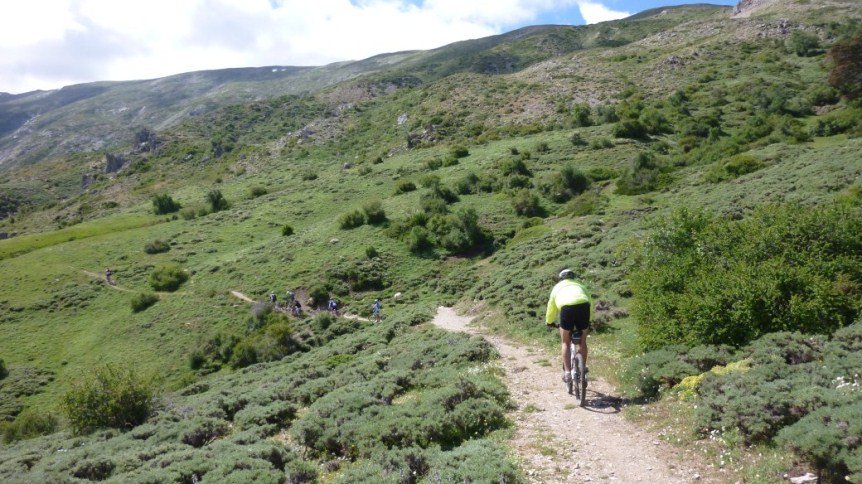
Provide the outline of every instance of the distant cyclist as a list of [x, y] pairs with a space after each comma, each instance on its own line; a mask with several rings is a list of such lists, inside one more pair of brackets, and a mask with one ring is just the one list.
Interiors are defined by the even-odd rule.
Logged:
[[302, 314], [302, 308], [301, 304], [299, 300], [294, 300], [293, 305], [291, 310], [293, 315], [299, 318]]
[[588, 290], [581, 284], [575, 281], [575, 273], [570, 269], [565, 269], [559, 273], [560, 281], [554, 287], [551, 292], [547, 307], [545, 322], [549, 327], [553, 326], [558, 317], [562, 348], [562, 354], [564, 369], [563, 381], [567, 383], [571, 380], [571, 342], [573, 330], [577, 329], [577, 333], [581, 334], [579, 350], [583, 357], [584, 364], [586, 368], [587, 356], [587, 345], [586, 340], [590, 329], [591, 301]]
[[272, 291], [269, 296], [270, 302], [273, 306], [278, 307], [277, 297], [274, 291]]
[[338, 316], [338, 301], [334, 298], [330, 298], [328, 302], [327, 308], [334, 316]]
[[295, 299], [295, 293], [288, 288], [286, 288], [286, 305], [291, 306]]
[[378, 298], [379, 299], [375, 299], [375, 301], [372, 305], [372, 314], [374, 318], [375, 322], [380, 322], [381, 318], [382, 305], [380, 299]]
[[115, 284], [113, 280], [112, 279], [112, 275], [115, 273], [110, 268], [106, 268], [105, 273], [106, 282], [111, 285]]

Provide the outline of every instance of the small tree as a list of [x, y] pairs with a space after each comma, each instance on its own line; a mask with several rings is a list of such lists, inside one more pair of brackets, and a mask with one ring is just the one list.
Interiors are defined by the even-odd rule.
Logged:
[[218, 189], [213, 189], [207, 193], [207, 200], [210, 206], [212, 212], [216, 212], [227, 209], [229, 207], [229, 203]]
[[173, 200], [171, 196], [166, 194], [153, 195], [152, 202], [155, 215], [161, 215], [176, 212], [181, 208], [181, 205]]
[[528, 190], [524, 189], [517, 193], [512, 201], [512, 205], [517, 215], [521, 216], [532, 217], [542, 215], [542, 208], [538, 198], [535, 194]]
[[143, 423], [149, 416], [152, 410], [154, 401], [154, 391], [150, 383], [141, 379], [131, 370], [106, 364], [75, 384], [73, 388], [62, 397], [61, 406], [75, 432], [81, 432], [97, 428], [110, 428], [129, 429]]

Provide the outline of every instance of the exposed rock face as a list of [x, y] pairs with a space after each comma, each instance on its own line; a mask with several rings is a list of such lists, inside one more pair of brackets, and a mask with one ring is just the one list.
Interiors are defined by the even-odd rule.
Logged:
[[775, 0], [741, 0], [734, 9], [733, 14], [734, 17], [748, 17], [751, 13], [764, 7], [775, 3]]
[[128, 161], [124, 156], [107, 153], [104, 158], [105, 166], [104, 173], [114, 173], [120, 170]]
[[147, 152], [155, 152], [160, 145], [160, 141], [155, 132], [147, 128], [143, 128], [135, 133], [135, 150], [140, 153]]

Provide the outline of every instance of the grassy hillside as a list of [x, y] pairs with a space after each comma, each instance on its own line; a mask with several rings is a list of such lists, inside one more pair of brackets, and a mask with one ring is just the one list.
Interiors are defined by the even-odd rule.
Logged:
[[[116, 174], [97, 176], [81, 191], [81, 175], [97, 171], [100, 155], [84, 152], [63, 160], [7, 169], [0, 181], [12, 207], [0, 230], [21, 234], [0, 242], [0, 354], [9, 375], [0, 380], [0, 412], [17, 432], [32, 420], [60, 414], [60, 403], [86, 372], [106, 364], [132, 367], [162, 390], [157, 414], [130, 432], [106, 430], [82, 438], [65, 433], [9, 445], [0, 450], [0, 474], [34, 479], [107, 477], [144, 480], [247, 475], [347, 481], [375, 476], [400, 480], [413, 471], [420, 479], [520, 479], [504, 449], [506, 401], [485, 344], [423, 327], [434, 304], [480, 303], [493, 315], [484, 322], [496, 331], [532, 345], [555, 346], [541, 323], [548, 291], [561, 267], [573, 267], [600, 302], [591, 352], [595, 372], [621, 385], [633, 399], [666, 397], [633, 411], [678, 421], [675, 432], [719, 461], [730, 452], [749, 456], [731, 477], [779, 481], [792, 451], [835, 476], [852, 475], [859, 446], [827, 462], [792, 437], [795, 421], [833, 407], [854, 416], [857, 393], [816, 401], [765, 432], [706, 439], [693, 428], [720, 433], [722, 423], [708, 416], [688, 416], [673, 387], [689, 376], [707, 380], [686, 395], [723, 409], [707, 376], [714, 365], [746, 364], [759, 374], [788, 373], [755, 356], [775, 342], [756, 338], [775, 329], [737, 307], [727, 325], [753, 320], [748, 338], [701, 340], [668, 330], [661, 341], [684, 344], [634, 358], [658, 347], [643, 283], [655, 272], [669, 297], [660, 303], [680, 329], [705, 314], [718, 321], [724, 306], [697, 307], [691, 294], [742, 300], [736, 287], [765, 282], [756, 276], [816, 267], [763, 297], [802, 309], [769, 313], [787, 331], [829, 334], [859, 318], [862, 253], [850, 240], [860, 221], [861, 107], [827, 84], [826, 49], [859, 31], [859, 6], [848, 2], [840, 15], [830, 6], [786, 9], [791, 28], [769, 16], [731, 19], [729, 9], [700, 6], [651, 11], [622, 21], [587, 27], [537, 27], [426, 52], [405, 53], [370, 61], [375, 72], [304, 94], [289, 94], [223, 107], [154, 132], [158, 141], [144, 149], [120, 148], [130, 162]], [[378, 326], [346, 319], [286, 318], [239, 300], [231, 290], [262, 300], [286, 289], [336, 295], [349, 313], [367, 315], [375, 297], [384, 299], [385, 324]], [[155, 292], [150, 277], [166, 265], [177, 265], [188, 277], [175, 292]], [[723, 354], [682, 368], [661, 366], [715, 343], [734, 346], [699, 350]], [[807, 213], [841, 213], [827, 224], [852, 236], [821, 234]], [[842, 352], [822, 340], [806, 362], [833, 361]], [[182, 207], [159, 216], [153, 213], [153, 195], [168, 195]], [[839, 306], [841, 317], [823, 325], [807, 324], [817, 312]], [[790, 258], [777, 240], [800, 240], [807, 258]], [[683, 208], [702, 214], [702, 226], [678, 225]], [[707, 293], [720, 285], [716, 273], [735, 277], [726, 294]], [[427, 428], [397, 423], [418, 420], [417, 408], [432, 416]], [[742, 232], [737, 253], [719, 234]], [[153, 293], [155, 304], [133, 308], [131, 299]], [[826, 296], [812, 299], [803, 288], [816, 282]], [[102, 283], [105, 267], [114, 268], [117, 287]], [[45, 428], [67, 431], [74, 423], [65, 417]], [[743, 270], [754, 263], [775, 264], [775, 272]], [[210, 203], [217, 190], [228, 205]]]

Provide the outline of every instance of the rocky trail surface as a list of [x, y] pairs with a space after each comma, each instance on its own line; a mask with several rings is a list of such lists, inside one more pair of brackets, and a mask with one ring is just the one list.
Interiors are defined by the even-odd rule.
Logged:
[[[620, 413], [621, 400], [613, 396], [613, 388], [603, 380], [590, 378], [587, 394], [587, 405], [583, 408], [578, 406], [574, 397], [567, 394], [557, 365], [548, 366], [546, 360], [558, 361], [559, 356], [545, 355], [539, 350], [519, 346], [469, 324], [473, 317], [458, 315], [452, 308], [440, 307], [432, 323], [443, 329], [481, 336], [495, 346], [501, 357], [499, 362], [505, 372], [504, 380], [517, 407], [512, 417], [515, 422], [515, 431], [511, 444], [530, 482], [632, 482], [655, 483], [707, 482], [690, 461], [682, 462], [681, 452], [628, 422]], [[536, 361], [545, 360], [544, 366]]]

